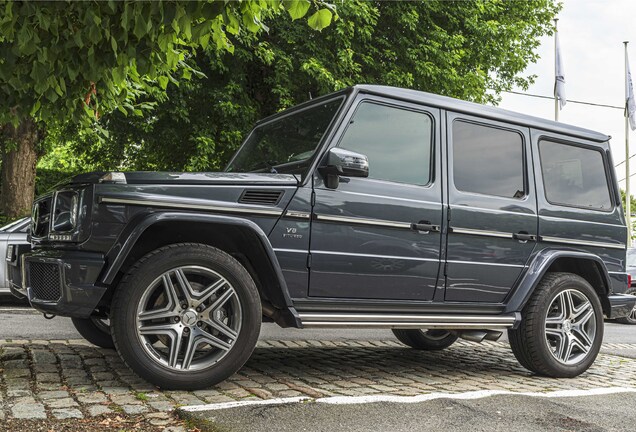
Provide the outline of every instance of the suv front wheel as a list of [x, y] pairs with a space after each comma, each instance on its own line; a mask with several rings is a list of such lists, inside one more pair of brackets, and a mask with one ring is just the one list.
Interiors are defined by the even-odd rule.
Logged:
[[603, 313], [597, 294], [590, 284], [580, 276], [569, 273], [548, 273], [540, 283], [522, 312], [522, 320], [518, 328], [509, 330], [508, 333], [511, 347], [518, 361], [526, 368], [539, 374], [554, 377], [575, 377], [587, 370], [597, 357], [603, 339]]
[[185, 243], [166, 246], [149, 253], [137, 262], [125, 275], [118, 287], [113, 300], [111, 321], [113, 340], [121, 357], [133, 371], [153, 384], [166, 389], [196, 390], [208, 387], [224, 380], [241, 368], [253, 351], [259, 336], [262, 312], [259, 294], [251, 275], [236, 259], [219, 249], [203, 244]]

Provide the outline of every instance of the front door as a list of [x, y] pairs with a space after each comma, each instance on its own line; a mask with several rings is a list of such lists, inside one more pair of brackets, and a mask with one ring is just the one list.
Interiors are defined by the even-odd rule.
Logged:
[[450, 216], [447, 245], [446, 289], [445, 301], [499, 303], [504, 301], [510, 290], [524, 269], [536, 243], [538, 226], [537, 205], [532, 167], [529, 134], [529, 129], [447, 112], [448, 144], [448, 185]]
[[386, 99], [361, 96], [353, 113], [344, 121], [333, 145], [365, 155], [369, 158], [369, 178], [342, 178], [336, 190], [326, 187], [322, 176], [316, 172], [314, 180], [315, 202], [312, 218], [310, 249], [310, 296], [336, 298], [412, 300], [431, 300], [436, 290], [440, 265], [440, 252], [442, 217], [442, 199], [440, 148], [440, 110], [402, 103], [397, 104]]

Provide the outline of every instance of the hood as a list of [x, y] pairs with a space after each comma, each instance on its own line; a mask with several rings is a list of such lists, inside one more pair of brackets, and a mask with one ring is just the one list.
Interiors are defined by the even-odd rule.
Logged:
[[[134, 172], [124, 172], [125, 179], [125, 183], [129, 184], [173, 184], [212, 185], [241, 184], [250, 185], [297, 185], [301, 179], [295, 175], [289, 174], [255, 173], [200, 172], [149, 172], [138, 171]], [[100, 179], [110, 172], [96, 171], [78, 175], [69, 180], [71, 184], [88, 184], [100, 183]], [[111, 183], [114, 181], [101, 181], [107, 183]], [[124, 183], [123, 181], [116, 181], [114, 182]]]

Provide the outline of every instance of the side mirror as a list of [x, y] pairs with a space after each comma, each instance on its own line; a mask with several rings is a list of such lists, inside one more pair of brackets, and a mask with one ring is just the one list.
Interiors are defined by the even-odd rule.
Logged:
[[331, 148], [326, 156], [326, 165], [321, 166], [319, 170], [325, 178], [326, 186], [330, 188], [337, 188], [340, 176], [351, 177], [368, 177], [369, 173], [369, 165], [367, 156], [347, 150], [339, 148]]

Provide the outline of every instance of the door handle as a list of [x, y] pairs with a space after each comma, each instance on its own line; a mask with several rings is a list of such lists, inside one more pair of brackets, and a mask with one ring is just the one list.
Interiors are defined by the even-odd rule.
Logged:
[[441, 230], [440, 229], [439, 225], [434, 225], [427, 221], [419, 221], [421, 222], [411, 224], [411, 229], [421, 232], [438, 232]]
[[521, 242], [533, 241], [537, 241], [537, 236], [532, 234], [529, 234], [524, 232], [521, 232], [513, 234], [513, 238]]

